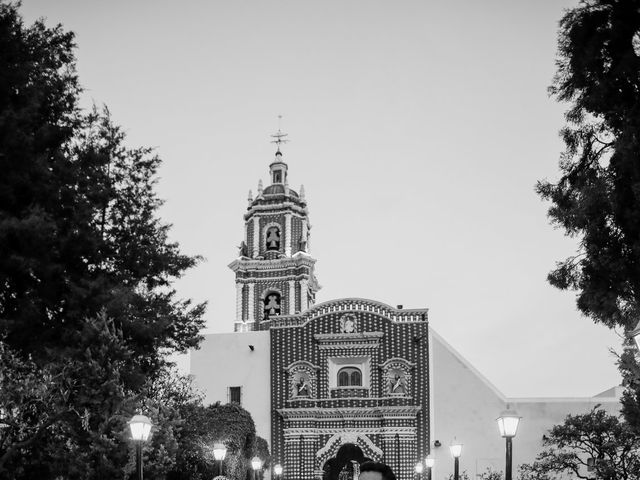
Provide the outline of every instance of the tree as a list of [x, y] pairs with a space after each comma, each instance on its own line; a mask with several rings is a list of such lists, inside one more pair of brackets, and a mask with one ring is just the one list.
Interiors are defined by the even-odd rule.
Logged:
[[568, 124], [561, 132], [566, 148], [560, 162], [561, 178], [555, 183], [540, 181], [536, 188], [541, 197], [552, 202], [549, 213], [552, 223], [563, 228], [568, 235], [579, 239], [579, 248], [576, 254], [558, 263], [548, 278], [551, 284], [561, 289], [577, 290], [577, 308], [595, 321], [610, 327], [632, 328], [640, 317], [640, 59], [640, 50], [634, 50], [640, 43], [640, 2], [636, 0], [583, 0], [578, 7], [567, 11], [560, 23], [558, 70], [550, 90], [553, 96], [570, 105], [566, 115]]
[[[13, 468], [14, 478], [104, 478], [120, 478], [129, 457], [125, 422], [144, 401], [150, 384], [167, 369], [166, 354], [198, 346], [205, 305], [178, 299], [171, 283], [199, 261], [199, 257], [184, 255], [177, 244], [169, 241], [169, 227], [157, 218], [161, 202], [154, 190], [160, 159], [148, 148], [128, 148], [123, 130], [112, 122], [107, 109], [80, 112], [77, 106], [80, 89], [75, 71], [73, 35], [60, 27], [48, 28], [40, 21], [26, 28], [15, 5], [0, 2], [0, 238], [0, 339], [15, 358], [16, 380], [23, 367], [27, 388], [24, 398], [37, 398], [32, 416], [16, 416], [17, 425], [0, 433], [6, 468]], [[46, 397], [60, 412], [60, 418], [43, 429], [36, 416], [47, 413]], [[31, 390], [29, 379], [40, 374], [47, 380], [41, 391]]]
[[618, 366], [622, 376], [622, 384], [626, 387], [621, 397], [622, 413], [625, 419], [636, 434], [640, 435], [640, 366], [637, 360], [638, 351], [632, 340], [627, 338], [625, 341], [625, 347], [622, 353], [618, 357]]
[[257, 435], [256, 437], [251, 455], [250, 454], [251, 458], [258, 456], [262, 462], [262, 469], [264, 470], [269, 468], [271, 464], [271, 458], [269, 450], [268, 443], [265, 439]]
[[489, 467], [487, 467], [485, 471], [478, 475], [481, 480], [502, 480], [504, 477], [502, 473], [503, 472], [496, 471]]
[[176, 467], [168, 476], [168, 480], [205, 479], [211, 478], [219, 472], [213, 454], [212, 448], [215, 443], [224, 443], [227, 448], [227, 454], [224, 461], [224, 476], [236, 480], [244, 480], [251, 469], [250, 460], [257, 450], [268, 459], [268, 450], [264, 444], [260, 443], [256, 446], [256, 440], [255, 425], [249, 413], [239, 405], [233, 403], [222, 405], [218, 403], [206, 406], [196, 403], [186, 404], [183, 414], [185, 424], [177, 436], [180, 447], [176, 460]]
[[69, 405], [69, 386], [66, 372], [57, 365], [40, 368], [31, 360], [21, 358], [3, 342], [0, 345], [0, 423], [1, 427], [0, 446], [0, 477], [8, 472], [21, 470], [14, 459], [23, 449], [27, 448], [68, 415], [73, 413]]
[[190, 302], [177, 300], [170, 284], [200, 259], [180, 253], [178, 244], [168, 241], [169, 225], [162, 224], [157, 217], [161, 203], [154, 190], [160, 160], [149, 148], [126, 148], [124, 132], [111, 121], [108, 110], [80, 114], [76, 107], [79, 90], [74, 66], [72, 34], [62, 32], [61, 26], [48, 30], [40, 21], [28, 29], [23, 26], [14, 6], [2, 4], [0, 8], [0, 66], [4, 74], [0, 87], [0, 220], [0, 320], [7, 343], [42, 362], [50, 361], [67, 346], [74, 345], [83, 322], [103, 311], [122, 329], [126, 340], [138, 357], [128, 380], [137, 383], [163, 364], [165, 353], [185, 350], [198, 345], [204, 305], [191, 306]]
[[544, 449], [532, 464], [525, 464], [520, 467], [521, 479], [526, 480], [548, 480], [566, 478], [567, 474], [582, 479], [632, 480], [640, 477], [640, 438], [626, 423], [596, 407], [587, 414], [567, 416], [563, 424], [554, 426], [543, 438]]
[[[466, 470], [464, 470], [459, 473], [459, 479], [462, 480], [470, 480], [470, 478]], [[454, 474], [450, 474], [447, 478], [449, 479], [447, 480], [454, 480]]]
[[0, 433], [0, 478], [34, 478], [64, 474], [66, 478], [86, 478], [97, 472], [118, 476], [127, 457], [126, 422], [136, 403], [135, 397], [122, 387], [120, 365], [133, 354], [123, 341], [122, 331], [116, 328], [113, 321], [103, 314], [94, 319], [88, 319], [83, 326], [83, 344], [73, 351], [65, 363], [55, 363], [39, 366], [30, 359], [24, 360], [7, 346], [2, 344], [0, 395], [0, 407], [3, 413], [2, 423], [6, 425]]

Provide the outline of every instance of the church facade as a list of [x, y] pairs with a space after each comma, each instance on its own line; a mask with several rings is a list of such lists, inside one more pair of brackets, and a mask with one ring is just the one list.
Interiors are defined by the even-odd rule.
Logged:
[[366, 457], [388, 463], [400, 478], [412, 478], [415, 458], [423, 458], [428, 454], [429, 436], [429, 411], [427, 317], [426, 310], [398, 310], [374, 301], [358, 299], [342, 299], [321, 304], [296, 315], [280, 316], [270, 324], [271, 367], [271, 446], [274, 457], [283, 459], [285, 469], [296, 479], [312, 478], [321, 473], [324, 464], [347, 439], [361, 447]]
[[343, 299], [314, 306], [316, 293], [320, 286], [314, 274], [315, 259], [309, 254], [310, 226], [303, 187], [299, 194], [288, 186], [288, 168], [279, 149], [270, 165], [270, 185], [259, 189], [255, 198], [250, 195], [247, 212], [244, 216], [244, 236], [238, 258], [229, 265], [236, 276], [236, 332], [268, 331], [270, 340], [271, 449], [274, 456], [282, 459], [284, 469], [297, 479], [312, 478], [320, 472], [327, 459], [332, 457], [347, 437], [360, 446], [367, 457], [392, 463], [402, 478], [411, 477], [413, 464], [408, 460], [427, 456], [429, 436], [427, 311], [394, 309], [378, 302], [359, 299]]
[[[507, 399], [430, 328], [427, 309], [394, 308], [374, 300], [347, 298], [315, 303], [320, 286], [314, 274], [315, 259], [310, 254], [311, 227], [303, 187], [298, 193], [288, 186], [288, 168], [279, 149], [269, 167], [270, 185], [259, 188], [255, 199], [250, 192], [239, 255], [229, 266], [236, 276], [236, 314], [233, 333], [207, 335], [200, 349], [191, 353], [191, 372], [209, 401], [234, 401], [242, 404], [254, 417], [258, 434], [268, 440], [272, 455], [272, 465], [282, 464], [284, 480], [309, 480], [321, 477], [324, 465], [344, 442], [358, 443], [367, 457], [390, 464], [399, 480], [415, 480], [414, 466], [428, 455], [437, 460], [431, 478], [445, 479], [453, 466], [446, 446], [456, 437], [466, 445], [460, 463], [470, 476], [503, 468], [504, 445], [496, 430], [495, 419], [509, 402], [525, 419], [514, 443], [514, 462], [531, 461], [540, 447], [541, 435], [568, 413], [585, 412], [597, 403], [617, 412], [617, 391], [586, 399]], [[213, 370], [211, 366], [225, 364], [224, 371]], [[278, 147], [284, 133], [276, 135]]]

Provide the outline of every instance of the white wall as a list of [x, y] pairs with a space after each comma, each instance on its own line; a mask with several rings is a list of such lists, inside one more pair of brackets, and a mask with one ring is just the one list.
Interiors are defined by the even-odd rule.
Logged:
[[[519, 463], [531, 462], [541, 449], [541, 438], [553, 425], [562, 423], [567, 414], [586, 413], [598, 403], [612, 413], [619, 413], [619, 388], [591, 398], [569, 398], [511, 399], [506, 397], [432, 329], [430, 334], [432, 421], [431, 429], [432, 453], [436, 460], [432, 480], [443, 480], [453, 473], [453, 462], [448, 447], [454, 437], [464, 444], [460, 464], [460, 472], [466, 470], [470, 478], [474, 480], [489, 467], [503, 472], [505, 455], [505, 441], [500, 437], [495, 420], [508, 403], [523, 417], [517, 435], [513, 441], [514, 477]], [[200, 349], [191, 352], [191, 372], [195, 377], [196, 385], [206, 393], [205, 403], [228, 402], [228, 386], [243, 386], [242, 406], [250, 412], [256, 424], [257, 433], [271, 444], [270, 429], [270, 343], [268, 330], [251, 332], [206, 335]], [[442, 444], [439, 448], [432, 445], [438, 439]]]
[[516, 464], [532, 462], [536, 454], [542, 449], [541, 440], [542, 436], [554, 425], [563, 423], [568, 414], [579, 414], [586, 413], [598, 404], [610, 413], [617, 415], [620, 411], [619, 397], [614, 391], [610, 397], [573, 398], [550, 398], [528, 399], [514, 399], [510, 404], [523, 418], [519, 426], [517, 435], [513, 441], [514, 473]]
[[522, 417], [517, 435], [513, 440], [513, 472], [515, 477], [519, 463], [531, 463], [542, 448], [541, 438], [553, 425], [562, 423], [568, 414], [586, 413], [598, 404], [611, 413], [619, 413], [619, 389], [613, 389], [597, 397], [585, 398], [553, 398], [511, 399], [506, 397], [435, 332], [431, 329], [432, 389], [432, 441], [439, 440], [443, 445], [437, 449], [432, 446], [432, 453], [436, 459], [433, 480], [443, 480], [453, 473], [453, 462], [448, 447], [454, 436], [464, 445], [460, 461], [460, 471], [466, 470], [469, 476], [473, 480], [488, 467], [503, 472], [505, 461], [505, 441], [499, 434], [496, 419], [508, 402]]
[[[449, 446], [454, 437], [464, 445], [460, 459], [460, 472], [466, 470], [472, 480], [477, 473], [481, 473], [491, 464], [496, 470], [504, 457], [504, 441], [499, 435], [495, 419], [505, 407], [505, 401], [501, 393], [456, 352], [435, 332], [431, 329], [430, 342], [432, 363], [431, 368], [432, 401], [432, 454], [436, 460], [432, 476], [432, 480], [441, 480], [453, 473], [453, 460], [449, 451]], [[442, 447], [433, 447], [435, 440], [440, 440]]]
[[[253, 331], [241, 333], [214, 334], [206, 335], [199, 350], [191, 350], [191, 373], [195, 378], [196, 386], [206, 393], [205, 403], [228, 402], [228, 386], [242, 386], [242, 406], [250, 412], [256, 425], [257, 434], [267, 440], [271, 446], [270, 425], [270, 342], [268, 331]], [[249, 349], [249, 345], [254, 345], [254, 350]]]

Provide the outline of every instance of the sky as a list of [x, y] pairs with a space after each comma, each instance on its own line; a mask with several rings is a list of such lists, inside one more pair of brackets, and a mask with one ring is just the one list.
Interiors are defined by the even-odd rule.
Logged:
[[558, 24], [564, 9], [575, 6], [578, 0], [402, 0], [398, 1], [358, 0], [165, 1], [23, 0], [21, 10], [28, 24], [41, 17], [51, 26], [59, 23], [76, 34], [78, 75], [84, 88], [83, 106], [107, 104], [115, 121], [125, 129], [129, 146], [151, 146], [163, 160], [157, 192], [166, 201], [159, 214], [185, 253], [202, 255], [205, 260], [175, 284], [180, 297], [207, 302], [207, 333], [231, 332], [235, 316], [234, 274], [226, 267], [238, 254], [249, 189], [256, 193], [259, 178], [268, 184], [268, 166], [276, 152], [270, 136], [281, 127], [291, 141], [282, 148], [293, 190], [304, 184], [312, 226], [310, 246], [321, 288], [317, 302], [346, 297], [364, 297], [407, 308], [429, 308], [430, 325], [508, 397], [577, 397], [594, 395], [620, 382], [611, 348], [620, 350], [621, 336], [581, 316], [575, 307], [575, 293], [556, 290], [545, 281], [555, 262], [573, 254], [577, 244], [547, 222], [547, 205], [533, 191], [537, 180], [559, 178], [558, 161], [563, 146], [558, 134], [566, 107], [547, 95], [555, 70]]

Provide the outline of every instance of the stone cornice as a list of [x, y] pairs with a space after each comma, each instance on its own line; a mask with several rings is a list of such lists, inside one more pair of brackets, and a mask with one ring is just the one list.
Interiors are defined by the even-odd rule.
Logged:
[[256, 198], [253, 205], [249, 207], [247, 212], [244, 216], [245, 221], [249, 219], [256, 214], [274, 214], [285, 213], [289, 211], [295, 212], [304, 217], [308, 216], [308, 211], [306, 206], [300, 206], [293, 202], [286, 202], [271, 204], [255, 204]]
[[342, 313], [351, 312], [368, 312], [383, 316], [395, 323], [428, 323], [428, 309], [397, 309], [377, 301], [359, 298], [344, 298], [318, 304], [299, 314], [295, 315], [285, 315], [279, 316], [277, 322], [273, 323], [272, 327], [279, 328], [302, 326], [312, 320], [331, 313], [338, 312]]
[[377, 348], [380, 340], [385, 335], [381, 332], [359, 332], [357, 333], [341, 333], [315, 334], [314, 339], [319, 343], [319, 349], [331, 349], [347, 347], [354, 347]]
[[270, 283], [274, 281], [286, 281], [284, 282], [293, 281], [301, 281], [309, 278], [309, 274], [304, 273], [296, 275], [291, 275], [273, 276], [265, 277], [249, 276], [236, 279], [236, 285], [240, 284], [243, 285], [251, 284]]
[[265, 271], [279, 270], [304, 266], [311, 268], [315, 265], [316, 260], [309, 255], [303, 252], [298, 252], [291, 257], [287, 257], [270, 260], [251, 259], [247, 257], [239, 257], [227, 266], [234, 272], [243, 272], [260, 270]]
[[304, 441], [314, 441], [319, 435], [337, 435], [342, 436], [345, 434], [349, 435], [351, 433], [359, 435], [373, 435], [377, 434], [387, 438], [393, 438], [397, 436], [403, 439], [415, 440], [417, 429], [415, 426], [398, 426], [376, 427], [362, 427], [350, 429], [342, 425], [335, 427], [300, 427], [294, 428], [285, 426], [284, 435], [285, 442], [298, 441], [302, 435]]
[[312, 370], [321, 370], [321, 367], [313, 364], [305, 360], [300, 360], [294, 362], [287, 367], [284, 367], [284, 371], [288, 372], [292, 369], [297, 366], [306, 367]]
[[397, 357], [393, 357], [385, 361], [383, 364], [379, 365], [379, 368], [384, 369], [389, 365], [391, 365], [397, 363], [403, 364], [411, 368], [412, 370], [416, 365], [417, 364], [407, 361], [406, 359]]
[[410, 405], [408, 406], [383, 406], [360, 408], [361, 407], [313, 408], [287, 408], [277, 409], [277, 412], [286, 420], [335, 420], [356, 419], [360, 420], [367, 419], [371, 420], [396, 418], [411, 419], [415, 418], [422, 408], [420, 405]]

